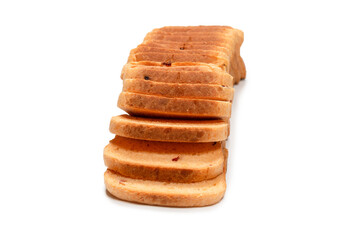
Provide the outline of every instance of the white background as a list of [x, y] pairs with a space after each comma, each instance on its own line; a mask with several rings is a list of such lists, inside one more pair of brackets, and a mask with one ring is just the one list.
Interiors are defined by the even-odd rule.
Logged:
[[[359, 7], [355, 1], [207, 1], [0, 1], [0, 102], [1, 106], [0, 129], [0, 239], [255, 239], [360, 239], [360, 59]], [[102, 149], [113, 136], [108, 131], [110, 117], [122, 113], [115, 105], [122, 86], [119, 75], [131, 49], [141, 43], [145, 34], [154, 28], [169, 25], [199, 25], [228, 25], [245, 31], [245, 40], [241, 50], [248, 72], [247, 79], [237, 86], [231, 121], [231, 134], [228, 143], [230, 154], [227, 180], [228, 186], [225, 198], [217, 205], [203, 208], [181, 209], [137, 205], [116, 200], [106, 195], [103, 180], [104, 165], [102, 158]]]

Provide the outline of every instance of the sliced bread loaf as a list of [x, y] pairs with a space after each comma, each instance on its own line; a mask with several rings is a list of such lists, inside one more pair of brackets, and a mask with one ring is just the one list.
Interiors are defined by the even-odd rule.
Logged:
[[130, 138], [155, 141], [178, 142], [214, 142], [223, 141], [227, 139], [229, 135], [229, 122], [222, 120], [188, 120], [170, 119], [148, 118], [137, 117], [128, 115], [123, 115], [119, 116], [111, 117], [110, 128], [110, 132], [117, 135]]
[[200, 182], [192, 183], [174, 183], [154, 181], [135, 179], [125, 177], [109, 169], [104, 174], [105, 185], [109, 193], [120, 199], [127, 201], [140, 203], [144, 204], [164, 206], [183, 207], [195, 207], [211, 205], [217, 203], [223, 198], [226, 188], [225, 174], [221, 174], [216, 178]]
[[163, 97], [136, 93], [122, 92], [119, 97], [118, 103], [118, 107], [131, 114], [136, 115], [154, 117], [168, 117], [200, 119], [219, 118], [223, 118], [227, 119], [230, 118], [231, 112], [231, 103], [226, 101], [209, 100], [199, 99], [173, 98]]
[[[240, 46], [242, 45], [244, 37], [242, 31], [236, 29], [230, 28], [208, 28], [200, 27], [190, 28], [185, 27], [179, 28], [156, 29], [149, 33], [145, 38], [143, 45], [146, 45], [146, 42], [151, 41], [164, 42], [172, 42], [178, 45], [183, 45], [178, 48], [174, 48], [184, 50], [190, 48], [184, 46], [189, 43], [191, 44], [194, 43], [198, 44], [202, 42], [203, 45], [213, 45], [223, 47], [227, 49], [226, 52], [230, 60], [230, 64], [226, 70], [234, 77], [234, 82], [237, 83], [240, 79], [244, 79], [246, 75], [246, 71], [243, 62], [240, 58]], [[199, 32], [196, 31], [197, 28]]]
[[124, 176], [139, 179], [174, 182], [197, 182], [213, 178], [221, 174], [224, 168], [224, 154], [221, 142], [207, 143], [194, 143], [162, 142], [139, 140], [117, 136], [104, 148], [104, 160], [107, 167], [119, 173]]
[[141, 79], [125, 79], [123, 82], [123, 91], [126, 92], [139, 93], [143, 94], [156, 95], [166, 97], [190, 98], [197, 99], [204, 99], [217, 100], [232, 101], [234, 93], [234, 88], [219, 85], [201, 84], [192, 84], [170, 83], [158, 82], [149, 80]]

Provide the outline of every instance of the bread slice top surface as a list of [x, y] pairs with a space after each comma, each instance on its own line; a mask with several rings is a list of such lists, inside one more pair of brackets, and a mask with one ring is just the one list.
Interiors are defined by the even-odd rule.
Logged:
[[226, 119], [230, 118], [231, 112], [231, 102], [214, 100], [179, 98], [170, 98], [136, 93], [122, 92], [119, 97], [118, 102], [118, 107], [133, 115], [162, 117], [183, 118], [201, 119], [222, 118]]
[[226, 187], [225, 179], [225, 175], [223, 173], [216, 178], [204, 181], [192, 183], [180, 183], [164, 182], [145, 180], [128, 178], [121, 175], [113, 171], [108, 169], [105, 173], [105, 181], [114, 186], [121, 189], [126, 189], [137, 192], [142, 193], [147, 193], [167, 195], [176, 195], [174, 196], [190, 195], [198, 198], [207, 193], [212, 194], [219, 192], [224, 192]]
[[214, 31], [210, 32], [198, 32], [194, 31], [190, 32], [178, 31], [170, 31], [154, 30], [148, 33], [144, 39], [144, 40], [157, 39], [168, 39], [172, 41], [175, 39], [191, 42], [192, 41], [200, 41], [198, 40], [205, 41], [226, 41], [239, 44], [239, 47], [243, 43], [244, 37], [243, 31], [233, 29], [219, 32]]
[[234, 46], [234, 41], [223, 37], [224, 38], [218, 37], [206, 37], [204, 36], [200, 37], [200, 36], [196, 37], [176, 36], [150, 36], [152, 37], [144, 38], [143, 42], [147, 41], [168, 42], [178, 43], [189, 44], [187, 43], [196, 44], [206, 44], [218, 46], [223, 47], [230, 49], [232, 49], [236, 46]]
[[136, 93], [156, 95], [158, 96], [169, 97], [185, 98], [202, 99], [214, 100], [227, 101], [232, 101], [234, 93], [234, 88], [215, 84], [184, 83], [170, 83], [154, 81], [150, 79], [138, 79], [125, 79], [123, 83], [123, 91]]
[[208, 128], [225, 127], [229, 127], [229, 122], [224, 120], [219, 119], [205, 120], [198, 120], [176, 119], [153, 118], [138, 117], [124, 114], [122, 115], [112, 117], [112, 120], [119, 122], [123, 122], [122, 124], [136, 124], [150, 126], [168, 127], [177, 128]]
[[229, 59], [230, 55], [223, 53], [225, 52], [213, 50], [192, 49], [190, 49], [185, 50], [162, 47], [158, 47], [142, 45], [140, 45], [136, 48], [131, 50], [131, 54], [139, 53], [144, 52], [154, 52], [165, 53], [192, 54], [201, 54], [211, 56], [215, 56], [221, 58]]
[[151, 118], [137, 117], [129, 115], [123, 115], [119, 116], [111, 117], [110, 128], [110, 132], [122, 136], [137, 139], [173, 142], [214, 142], [226, 140], [229, 134], [229, 125], [228, 121], [220, 120], [191, 120], [169, 119]]
[[189, 32], [187, 33], [196, 32], [202, 32], [206, 33], [219, 32], [219, 33], [231, 31], [238, 31], [243, 32], [240, 30], [236, 29], [229, 26], [165, 26], [165, 27], [153, 29], [153, 32], [158, 32], [156, 31], [165, 32], [179, 32], [184, 33]]
[[197, 63], [180, 63], [182, 62], [173, 63], [169, 66], [165, 66], [160, 62], [153, 62], [143, 61], [141, 62], [131, 62], [126, 64], [123, 68], [121, 74], [121, 79], [143, 79], [161, 82], [176, 83], [188, 83], [211, 84], [216, 84], [223, 85], [227, 87], [233, 87], [233, 77], [228, 73], [215, 65], [211, 64]]
[[221, 142], [209, 143], [186, 143], [147, 141], [116, 136], [104, 149], [104, 155], [113, 157], [123, 162], [128, 162], [129, 164], [174, 169], [184, 169], [199, 170], [209, 168], [213, 166], [222, 166], [224, 159], [224, 154], [222, 144]]
[[124, 67], [132, 69], [133, 68], [141, 67], [145, 67], [154, 69], [170, 71], [193, 71], [220, 72], [226, 74], [223, 70], [216, 65], [210, 63], [194, 62], [175, 62], [170, 64], [172, 65], [167, 65], [162, 62], [148, 61], [138, 61], [136, 62], [131, 62], [124, 65]]
[[228, 70], [230, 65], [229, 58], [225, 57], [221, 57], [217, 55], [196, 53], [186, 53], [183, 51], [178, 52], [166, 51], [160, 51], [156, 50], [143, 52], [142, 51], [138, 52], [136, 50], [132, 50], [128, 58], [128, 62], [148, 61], [161, 62], [166, 66], [170, 66], [174, 63], [179, 62], [195, 62], [210, 63], [215, 65], [221, 68], [221, 69]]
[[164, 48], [182, 50], [209, 50], [222, 52], [228, 55], [229, 55], [233, 52], [228, 49], [228, 48], [220, 46], [205, 44], [200, 44], [202, 43], [196, 44], [189, 43], [175, 42], [171, 42], [151, 40], [147, 40], [137, 46], [157, 47], [160, 48]]

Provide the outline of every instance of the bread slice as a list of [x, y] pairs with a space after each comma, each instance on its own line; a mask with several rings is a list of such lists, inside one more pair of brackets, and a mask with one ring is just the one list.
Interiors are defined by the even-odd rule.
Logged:
[[143, 62], [135, 62], [129, 63], [124, 66], [122, 70], [121, 77], [123, 79], [145, 79], [153, 81], [171, 83], [185, 83], [214, 84], [223, 85], [227, 87], [233, 87], [233, 80], [232, 76], [213, 64], [199, 63], [174, 63], [169, 66], [165, 66], [160, 62]]
[[211, 205], [220, 201], [224, 196], [226, 188], [225, 174], [221, 174], [216, 178], [200, 182], [192, 183], [174, 183], [134, 179], [125, 177], [109, 169], [105, 172], [104, 177], [106, 188], [112, 195], [122, 200], [144, 204], [164, 206], [181, 207], [197, 207]]
[[235, 29], [229, 26], [220, 26], [216, 25], [212, 26], [200, 25], [198, 26], [166, 26], [161, 28], [155, 29], [154, 30], [166, 31], [171, 32], [219, 32]]
[[197, 119], [223, 118], [227, 119], [230, 118], [231, 112], [231, 103], [226, 101], [209, 100], [199, 99], [172, 98], [126, 92], [122, 92], [119, 97], [118, 103], [118, 107], [122, 109], [130, 114], [143, 116], [154, 117], [186, 118]]
[[[214, 64], [227, 71], [231, 68], [230, 65], [231, 55], [228, 55], [221, 51], [210, 50], [192, 49], [188, 49], [186, 50], [156, 47], [154, 47], [143, 45], [139, 45], [136, 49], [131, 50], [128, 62], [138, 61], [139, 57], [143, 54], [146, 56], [152, 56], [151, 57], [150, 61], [157, 61], [166, 63], [181, 62], [199, 62], [210, 63]], [[154, 56], [154, 53], [157, 53], [162, 54]], [[152, 55], [149, 53], [153, 53]]]
[[215, 45], [211, 45], [204, 42], [205, 43], [199, 42], [201, 43], [187, 42], [186, 43], [180, 42], [162, 41], [152, 40], [145, 40], [144, 42], [137, 46], [140, 47], [145, 46], [150, 47], [165, 48], [169, 49], [186, 50], [206, 50], [222, 52], [228, 56], [232, 54], [232, 50], [228, 48]]
[[135, 51], [131, 51], [130, 56], [129, 54], [128, 62], [148, 61], [161, 62], [167, 66], [171, 66], [172, 63], [177, 62], [196, 62], [209, 63], [213, 64], [226, 71], [229, 72], [230, 66], [229, 59], [221, 58], [215, 55], [210, 55], [203, 51], [203, 53], [187, 53], [181, 52], [163, 51], [143, 52], [136, 52], [136, 48]]
[[104, 160], [107, 167], [119, 173], [124, 176], [139, 179], [174, 182], [197, 182], [213, 178], [221, 174], [224, 168], [224, 154], [221, 142], [207, 143], [192, 143], [162, 142], [139, 140], [117, 136], [104, 148]]
[[234, 92], [234, 88], [219, 85], [199, 84], [165, 83], [142, 79], [125, 79], [123, 83], [123, 91], [128, 92], [145, 94], [156, 95], [166, 97], [188, 98], [199, 99], [219, 100], [230, 101], [233, 99]]
[[170, 119], [148, 118], [137, 117], [128, 115], [119, 115], [111, 118], [110, 127], [110, 132], [117, 135], [129, 138], [157, 141], [176, 142], [215, 142], [227, 140], [230, 131], [228, 122], [223, 120], [188, 120]]
[[180, 36], [178, 35], [187, 36], [196, 36], [200, 35], [207, 36], [221, 36], [232, 37], [234, 29], [226, 29], [222, 31], [208, 31], [204, 30], [194, 31], [166, 31], [159, 29], [154, 29], [145, 36], [154, 35], [163, 35]]
[[136, 48], [131, 51], [131, 53], [150, 52], [151, 52], [174, 53], [172, 54], [178, 53], [185, 54], [183, 53], [190, 54], [197, 54], [215, 56], [219, 58], [229, 59], [229, 54], [225, 54], [227, 53], [223, 51], [204, 49], [184, 49], [176, 48], [170, 47], [172, 48], [167, 47], [155, 46], [150, 46], [155, 44], [146, 45], [146, 43], [144, 43], [139, 45]]

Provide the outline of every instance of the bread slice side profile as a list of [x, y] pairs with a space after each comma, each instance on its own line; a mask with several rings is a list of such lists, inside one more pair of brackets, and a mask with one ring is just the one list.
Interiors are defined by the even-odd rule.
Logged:
[[139, 140], [117, 136], [104, 148], [104, 162], [107, 167], [127, 177], [149, 180], [173, 182], [197, 182], [213, 178], [221, 174], [224, 168], [224, 152], [221, 142], [209, 143], [194, 143], [162, 142]]
[[146, 94], [167, 97], [187, 98], [200, 99], [219, 100], [226, 101], [232, 101], [234, 94], [234, 88], [219, 85], [201, 84], [192, 84], [170, 83], [165, 83], [142, 79], [125, 79], [123, 82], [123, 91], [128, 92]]
[[[235, 72], [240, 72], [238, 60], [232, 52], [228, 54], [222, 51], [213, 50], [193, 49], [184, 49], [184, 47], [179, 49], [173, 48], [155, 47], [143, 45], [139, 45], [139, 46], [131, 51], [127, 62], [131, 62], [145, 59], [151, 61], [158, 61], [167, 63], [180, 62], [185, 62], [189, 61], [196, 62], [212, 63], [227, 71], [234, 76]], [[153, 54], [155, 53], [160, 53], [157, 55]]]
[[143, 61], [141, 62], [134, 62], [128, 63], [124, 66], [122, 70], [121, 77], [123, 80], [128, 79], [141, 79], [155, 81], [159, 82], [176, 83], [185, 83], [214, 84], [223, 85], [227, 87], [233, 87], [233, 77], [229, 74], [218, 67], [212, 64], [198, 63], [190, 63], [186, 62], [182, 64], [180, 63], [174, 63], [169, 66], [165, 66], [160, 62], [153, 62]]
[[137, 46], [140, 47], [145, 46], [150, 47], [165, 48], [169, 49], [186, 50], [206, 50], [222, 52], [227, 55], [230, 56], [232, 52], [229, 48], [203, 43], [183, 42], [169, 42], [163, 41], [149, 40], [145, 40], [144, 42]]
[[129, 62], [149, 61], [160, 62], [167, 66], [171, 66], [172, 63], [179, 62], [194, 62], [209, 63], [213, 64], [226, 71], [229, 71], [230, 67], [229, 59], [219, 57], [215, 55], [195, 53], [174, 53], [170, 51], [166, 52], [140, 52], [132, 51], [129, 56], [128, 61]]
[[200, 32], [219, 32], [231, 30], [235, 29], [229, 26], [207, 25], [200, 25], [198, 26], [167, 26], [159, 28], [154, 29], [155, 31], [157, 30], [171, 32]]
[[108, 192], [114, 196], [122, 200], [151, 205], [165, 206], [178, 207], [198, 207], [212, 205], [220, 201], [223, 197], [225, 193], [226, 187], [225, 175], [221, 174], [216, 178], [200, 182], [192, 183], [174, 183], [154, 181], [136, 179], [128, 178], [108, 169], [104, 174], [105, 185]]
[[188, 54], [198, 54], [214, 56], [221, 58], [228, 59], [230, 58], [230, 55], [222, 51], [214, 50], [193, 49], [180, 49], [163, 47], [155, 46], [150, 46], [143, 44], [139, 44], [135, 49], [131, 50], [131, 53], [150, 52], [172, 53], [175, 54], [175, 53]]
[[110, 123], [110, 132], [117, 135], [125, 137], [144, 140], [174, 142], [213, 142], [223, 141], [227, 139], [229, 135], [230, 129], [228, 121], [220, 120], [188, 120], [172, 119], [150, 118], [137, 117], [128, 115], [112, 116]]
[[132, 115], [136, 115], [154, 117], [166, 117], [199, 119], [220, 118], [229, 119], [231, 114], [231, 103], [226, 101], [209, 100], [199, 99], [171, 98], [148, 95], [136, 93], [122, 92], [119, 97], [118, 103], [118, 107]]

